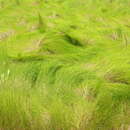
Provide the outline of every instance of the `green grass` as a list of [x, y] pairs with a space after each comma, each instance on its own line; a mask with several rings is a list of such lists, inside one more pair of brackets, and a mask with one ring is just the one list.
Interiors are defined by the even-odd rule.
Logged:
[[128, 0], [52, 0], [0, 0], [0, 130], [130, 130], [130, 44], [130, 7], [129, 9], [130, 1]]

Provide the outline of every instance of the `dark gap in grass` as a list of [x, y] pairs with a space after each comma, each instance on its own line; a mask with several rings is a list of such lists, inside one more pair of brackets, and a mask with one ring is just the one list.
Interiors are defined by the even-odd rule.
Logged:
[[26, 79], [30, 80], [31, 83], [31, 87], [34, 87], [35, 86], [40, 72], [41, 68], [41, 64], [37, 64], [35, 61], [34, 63], [29, 65], [29, 69], [25, 72], [25, 75]]
[[15, 0], [16, 4], [19, 5], [20, 5], [20, 0]]
[[1, 1], [0, 3], [0, 7], [3, 8], [4, 8], [4, 4], [5, 6], [4, 1]]
[[110, 3], [113, 3], [114, 1], [115, 0], [110, 0]]
[[70, 43], [71, 44], [75, 46], [82, 47], [83, 47], [82, 43], [80, 41], [73, 37], [68, 34], [65, 34], [64, 37], [64, 39]]
[[117, 28], [116, 31], [118, 38], [121, 39], [123, 35], [122, 29], [121, 28]]
[[70, 25], [70, 28], [75, 29], [77, 29], [77, 26], [73, 25]]
[[129, 28], [130, 28], [130, 25], [124, 25]]
[[54, 51], [49, 49], [50, 48], [45, 49], [48, 50], [46, 51], [50, 53], [48, 54], [55, 54], [55, 52]]
[[56, 73], [64, 66], [62, 65], [56, 65], [58, 66], [54, 66], [50, 68], [48, 74], [51, 76], [49, 77], [53, 77], [50, 81], [49, 83], [52, 84], [54, 84], [55, 80]]
[[108, 10], [104, 8], [101, 9], [102, 13], [106, 13]]
[[127, 48], [128, 45], [128, 40], [127, 35], [124, 34], [124, 41]]
[[119, 83], [129, 85], [129, 83], [128, 82], [124, 80], [112, 79], [111, 82], [114, 83]]
[[9, 57], [10, 61], [18, 63], [16, 62], [26, 62], [39, 61], [43, 61], [45, 59], [43, 57], [33, 56], [26, 56], [24, 57], [19, 57], [21, 58], [17, 57]]
[[43, 19], [40, 13], [38, 13], [38, 31], [39, 29], [40, 33], [44, 33], [45, 32], [45, 28], [46, 28], [44, 23], [43, 20]]

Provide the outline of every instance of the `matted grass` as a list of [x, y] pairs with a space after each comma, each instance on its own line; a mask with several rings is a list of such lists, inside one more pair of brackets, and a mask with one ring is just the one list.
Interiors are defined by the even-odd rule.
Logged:
[[130, 45], [129, 47], [130, 40], [130, 7], [129, 9], [130, 1], [128, 0], [62, 0], [0, 0], [0, 130], [130, 130]]

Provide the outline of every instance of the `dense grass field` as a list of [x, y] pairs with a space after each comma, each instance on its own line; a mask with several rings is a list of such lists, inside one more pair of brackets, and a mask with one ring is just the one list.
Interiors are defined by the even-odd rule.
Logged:
[[130, 0], [0, 0], [0, 130], [130, 130]]

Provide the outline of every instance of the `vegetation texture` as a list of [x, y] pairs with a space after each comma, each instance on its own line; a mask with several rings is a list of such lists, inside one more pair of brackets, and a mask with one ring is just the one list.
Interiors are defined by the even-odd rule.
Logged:
[[130, 130], [130, 0], [0, 0], [0, 130]]

